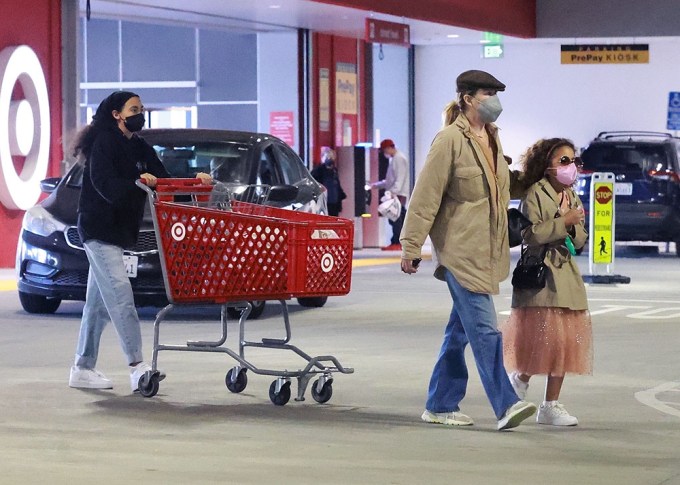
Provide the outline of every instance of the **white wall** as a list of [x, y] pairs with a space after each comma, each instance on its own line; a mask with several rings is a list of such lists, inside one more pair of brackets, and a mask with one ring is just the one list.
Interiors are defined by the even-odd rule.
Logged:
[[294, 112], [294, 151], [299, 152], [300, 135], [299, 131], [298, 94], [298, 45], [297, 34], [294, 30], [290, 32], [258, 34], [258, 132], [270, 133], [270, 112], [283, 111]]
[[[422, 166], [432, 139], [441, 126], [441, 110], [455, 95], [455, 79], [460, 72], [470, 69], [481, 69], [491, 73], [508, 86], [506, 91], [499, 94], [504, 110], [497, 122], [504, 151], [516, 161], [524, 150], [539, 138], [557, 136], [570, 138], [579, 146], [583, 147], [601, 131], [626, 130], [666, 131], [666, 120], [669, 91], [680, 91], [680, 39], [637, 39], [637, 43], [648, 43], [650, 50], [650, 64], [592, 65], [561, 65], [560, 60], [560, 40], [515, 41], [505, 44], [505, 57], [501, 59], [482, 59], [480, 45], [458, 46], [425, 46], [416, 48], [416, 173]], [[635, 39], [616, 39], [616, 43], [635, 43]], [[608, 43], [606, 38], [591, 43]], [[561, 43], [570, 44], [574, 40], [568, 40]]]
[[[374, 43], [372, 52], [373, 60], [373, 95], [374, 103], [373, 124], [374, 130], [380, 130], [381, 139], [389, 138], [394, 140], [398, 149], [407, 155], [410, 148], [408, 118], [408, 49], [404, 47], [385, 45], [382, 46], [384, 57], [381, 61], [379, 55], [380, 46]], [[373, 140], [375, 144], [379, 144], [381, 140]], [[375, 131], [370, 137], [375, 137]]]

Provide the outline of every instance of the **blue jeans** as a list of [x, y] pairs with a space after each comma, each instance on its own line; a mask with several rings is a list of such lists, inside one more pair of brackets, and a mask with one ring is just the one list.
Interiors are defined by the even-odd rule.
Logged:
[[96, 365], [101, 335], [108, 321], [112, 321], [118, 334], [121, 346], [129, 364], [142, 361], [142, 342], [140, 324], [135, 306], [131, 284], [124, 267], [122, 248], [96, 240], [88, 240], [83, 244], [90, 266], [86, 294], [86, 301], [84, 306], [74, 365], [92, 370]]
[[459, 404], [465, 395], [468, 379], [468, 373], [464, 353], [466, 345], [470, 344], [481, 380], [489, 400], [498, 419], [502, 417], [506, 410], [519, 400], [510, 382], [503, 364], [502, 334], [497, 330], [496, 313], [491, 295], [471, 292], [460, 285], [451, 272], [446, 269], [445, 276], [454, 304], [446, 330], [443, 344], [431, 377], [426, 406], [427, 410], [437, 413], [460, 411]]

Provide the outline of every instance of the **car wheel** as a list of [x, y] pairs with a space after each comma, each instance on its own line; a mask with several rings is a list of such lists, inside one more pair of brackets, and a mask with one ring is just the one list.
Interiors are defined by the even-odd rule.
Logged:
[[19, 295], [20, 303], [25, 311], [32, 314], [51, 314], [56, 312], [61, 303], [61, 299], [55, 298], [48, 298], [44, 296], [31, 294], [19, 291]]
[[322, 307], [326, 304], [328, 297], [324, 296], [320, 297], [310, 297], [296, 298], [299, 304], [304, 307], [315, 307], [317, 308]]
[[[260, 317], [264, 311], [266, 303], [266, 301], [250, 301], [252, 308], [250, 313], [248, 317], [249, 320], [253, 320]], [[231, 318], [236, 320], [240, 318], [241, 312], [237, 308], [229, 307], [227, 309], [227, 315]]]

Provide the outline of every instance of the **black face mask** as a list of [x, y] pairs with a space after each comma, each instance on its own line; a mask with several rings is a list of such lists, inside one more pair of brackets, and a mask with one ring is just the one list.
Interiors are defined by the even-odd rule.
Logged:
[[144, 127], [145, 123], [145, 118], [144, 113], [140, 113], [127, 117], [124, 121], [125, 127], [131, 132], [138, 132]]

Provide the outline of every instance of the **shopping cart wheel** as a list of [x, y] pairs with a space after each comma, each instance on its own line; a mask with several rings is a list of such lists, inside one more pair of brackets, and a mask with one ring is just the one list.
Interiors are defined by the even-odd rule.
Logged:
[[317, 308], [322, 307], [326, 304], [328, 297], [324, 296], [319, 297], [306, 297], [296, 298], [299, 304], [304, 307], [308, 307]]
[[327, 402], [331, 399], [333, 391], [332, 388], [332, 384], [333, 380], [329, 379], [324, 383], [320, 391], [316, 390], [320, 379], [318, 379], [312, 384], [311, 391], [313, 399], [317, 402], [322, 404]]
[[158, 393], [159, 389], [159, 378], [157, 374], [153, 374], [148, 380], [145, 384], [145, 376], [140, 377], [138, 387], [139, 385], [139, 391], [142, 396], [149, 398], [154, 396]]
[[291, 396], [291, 392], [290, 387], [291, 383], [287, 382], [283, 384], [279, 393], [277, 395], [276, 390], [277, 380], [274, 380], [270, 386], [269, 391], [269, 396], [272, 403], [278, 406], [282, 406], [286, 404], [289, 400]]
[[235, 380], [232, 380], [232, 377], [235, 371], [234, 367], [227, 372], [225, 379], [226, 386], [228, 390], [234, 393], [240, 393], [246, 388], [248, 380], [247, 378], [246, 369], [241, 369], [238, 373]]

